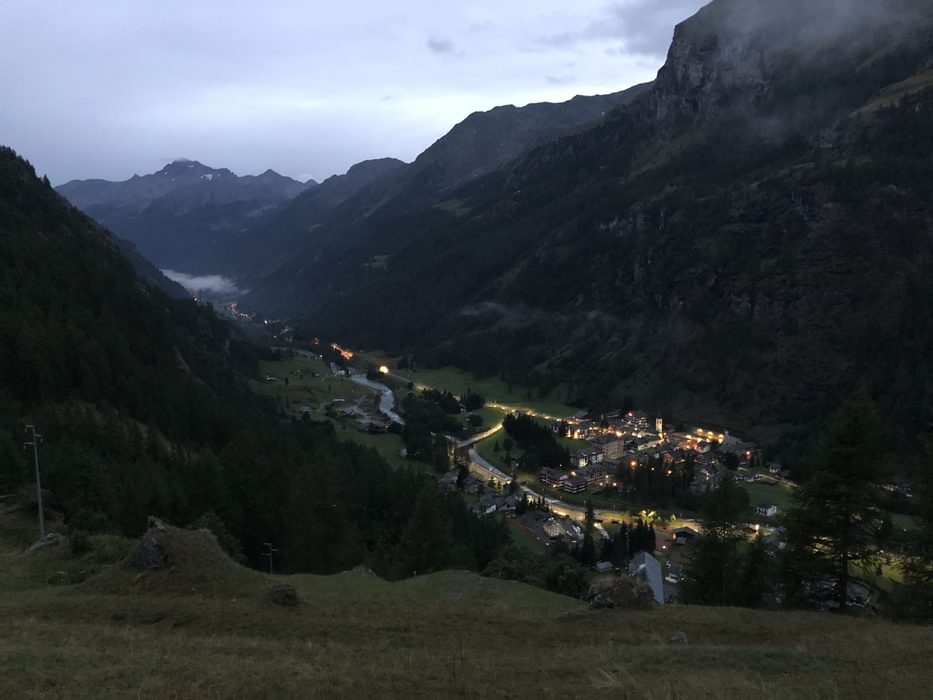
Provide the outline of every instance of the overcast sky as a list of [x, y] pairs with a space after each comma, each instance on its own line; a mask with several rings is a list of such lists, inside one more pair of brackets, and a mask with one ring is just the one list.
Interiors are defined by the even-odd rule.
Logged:
[[121, 179], [154, 171], [175, 158], [186, 157], [247, 175], [271, 168], [293, 177], [323, 179], [367, 158], [391, 156], [409, 161], [471, 112], [500, 105], [565, 100], [575, 95], [613, 92], [653, 78], [663, 61], [676, 23], [691, 15], [708, 0], [468, 0], [456, 3], [428, 0], [317, 2], [313, 0], [76, 0], [72, 2], [1, 1], [0, 6], [0, 143], [12, 146], [57, 184], [75, 178]]

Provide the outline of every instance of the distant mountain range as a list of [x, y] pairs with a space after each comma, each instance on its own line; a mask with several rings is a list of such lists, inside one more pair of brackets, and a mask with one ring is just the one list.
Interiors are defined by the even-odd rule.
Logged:
[[368, 220], [378, 212], [380, 219], [436, 202], [440, 194], [490, 172], [543, 143], [591, 126], [612, 110], [642, 94], [647, 86], [639, 86], [616, 94], [577, 98], [561, 104], [540, 103], [518, 108], [512, 105], [470, 115], [410, 164], [390, 158], [365, 161], [320, 183], [301, 183], [269, 171], [259, 176], [238, 177], [227, 169], [214, 169], [194, 161], [175, 161], [152, 175], [136, 176], [127, 181], [75, 180], [56, 188], [60, 194], [121, 237], [133, 242], [142, 254], [161, 267], [197, 273], [222, 273], [252, 281], [314, 250], [320, 251], [325, 242], [322, 227], [329, 223]]
[[180, 160], [170, 163], [158, 172], [120, 182], [101, 180], [74, 180], [58, 187], [57, 191], [90, 216], [136, 246], [144, 256], [160, 267], [178, 269], [213, 270], [214, 261], [220, 258], [230, 238], [269, 214], [276, 206], [315, 186], [315, 182], [302, 183], [269, 170], [257, 176], [238, 176], [229, 170], [212, 168], [196, 161]]

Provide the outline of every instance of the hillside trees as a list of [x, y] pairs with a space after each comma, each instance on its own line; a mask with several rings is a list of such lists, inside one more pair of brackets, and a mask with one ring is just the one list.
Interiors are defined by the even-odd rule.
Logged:
[[751, 545], [746, 541], [741, 522], [748, 509], [748, 496], [727, 472], [717, 488], [706, 497], [703, 512], [703, 535], [692, 543], [683, 583], [684, 601], [690, 603], [712, 605], [740, 605], [754, 607], [764, 602], [766, 585], [768, 554], [762, 540], [756, 539]]
[[914, 620], [929, 621], [933, 620], [933, 468], [933, 431], [925, 441], [921, 460], [925, 469], [916, 496], [919, 527], [914, 531], [906, 535], [904, 546], [904, 585], [897, 593], [895, 600], [895, 614]]
[[[567, 468], [570, 463], [570, 457], [568, 451], [560, 446], [553, 432], [530, 416], [522, 414], [508, 414], [503, 421], [503, 427], [509, 437], [505, 440], [513, 440], [524, 452], [522, 459], [524, 470], [535, 472], [544, 467], [555, 468]], [[506, 452], [510, 451], [511, 447], [505, 446]]]
[[[0, 148], [0, 395], [0, 494], [30, 500], [31, 470], [21, 450], [23, 424], [36, 423], [45, 437], [41, 452], [45, 506], [71, 530], [139, 535], [151, 514], [181, 525], [197, 522], [222, 535], [227, 551], [241, 551], [249, 564], [263, 567], [262, 546], [267, 541], [280, 549], [281, 565], [285, 570], [329, 573], [364, 563], [388, 577], [403, 548], [409, 558], [427, 529], [416, 526], [433, 507], [442, 522], [450, 522], [452, 549], [428, 567], [442, 566], [448, 560], [469, 568], [483, 568], [509, 538], [500, 523], [477, 518], [462, 503], [432, 492], [424, 496], [417, 517], [414, 502], [428, 477], [404, 471], [393, 472], [376, 451], [339, 441], [330, 422], [282, 421], [276, 405], [250, 391], [239, 372], [255, 374], [257, 353], [234, 337], [234, 332], [207, 307], [171, 299], [139, 279], [111, 236], [66, 203], [10, 149]], [[429, 400], [426, 419], [458, 422]], [[447, 445], [428, 440], [427, 451], [436, 449], [438, 462], [447, 459]]]

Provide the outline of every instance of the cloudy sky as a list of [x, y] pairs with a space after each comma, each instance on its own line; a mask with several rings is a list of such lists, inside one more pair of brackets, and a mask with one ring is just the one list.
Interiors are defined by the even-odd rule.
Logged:
[[456, 4], [427, 0], [316, 2], [312, 0], [81, 0], [77, 2], [2, 1], [0, 18], [0, 143], [12, 146], [57, 184], [75, 178], [121, 179], [157, 170], [176, 157], [187, 157], [247, 175], [271, 168], [290, 176], [320, 180], [366, 158], [390, 156], [410, 160], [470, 113], [499, 105], [564, 100], [578, 94], [607, 94], [653, 78], [663, 61], [675, 24], [694, 13], [707, 0], [465, 0]]

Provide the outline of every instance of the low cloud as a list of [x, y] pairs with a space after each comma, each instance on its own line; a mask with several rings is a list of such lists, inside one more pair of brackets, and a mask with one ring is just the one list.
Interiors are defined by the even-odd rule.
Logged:
[[576, 82], [576, 78], [574, 76], [567, 75], [563, 76], [547, 76], [546, 79], [549, 84], [556, 85], [568, 85], [572, 84]]
[[436, 37], [432, 37], [427, 40], [426, 45], [431, 52], [437, 54], [451, 54], [455, 52], [456, 48], [455, 44], [451, 40]]
[[638, 54], [663, 58], [668, 49], [675, 25], [706, 4], [709, 0], [670, 0], [660, 3], [655, 0], [624, 0], [604, 7], [600, 17], [578, 28], [539, 38], [538, 43], [542, 47], [556, 49], [569, 49], [584, 43], [612, 43], [622, 48], [615, 49], [621, 54]]
[[218, 275], [192, 275], [171, 270], [162, 270], [163, 274], [173, 281], [179, 284], [192, 294], [206, 292], [218, 294], [237, 294], [241, 291], [231, 279]]

